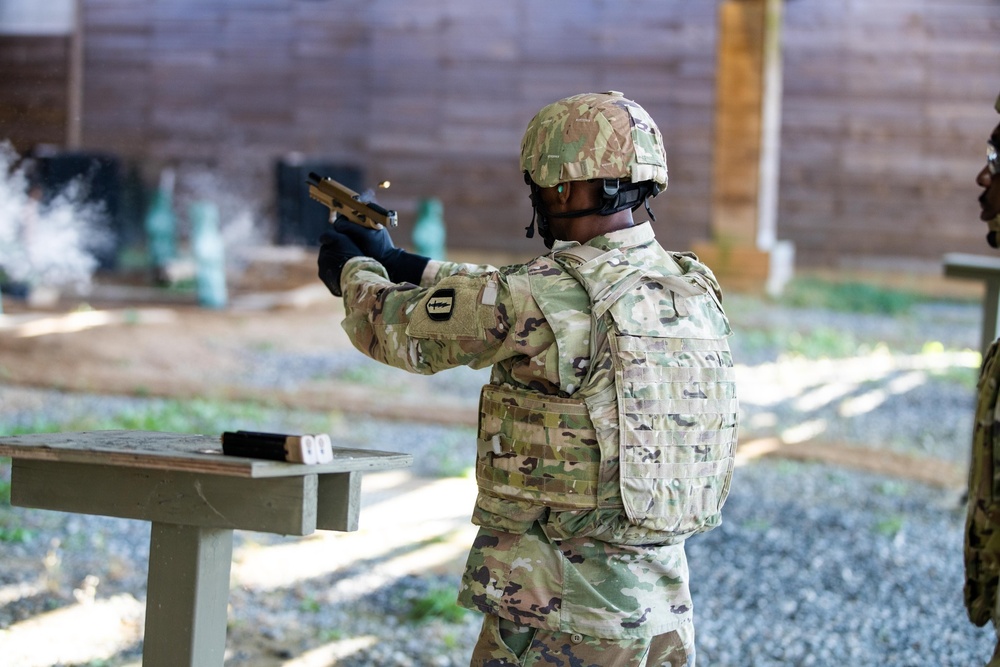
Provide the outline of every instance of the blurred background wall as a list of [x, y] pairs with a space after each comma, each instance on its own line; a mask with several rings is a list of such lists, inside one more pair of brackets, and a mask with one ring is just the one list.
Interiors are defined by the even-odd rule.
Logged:
[[[42, 144], [114, 154], [153, 185], [164, 168], [212, 173], [217, 187], [255, 207], [273, 238], [281, 237], [278, 167], [303, 163], [357, 170], [362, 187], [388, 178], [394, 184], [379, 200], [412, 221], [422, 197], [439, 197], [444, 204], [449, 246], [531, 255], [540, 247], [522, 236], [531, 214], [517, 163], [520, 136], [538, 107], [570, 93], [617, 89], [644, 105], [657, 120], [666, 138], [671, 186], [653, 204], [664, 245], [681, 250], [709, 235], [718, 4], [709, 0], [511, 0], [489, 3], [460, 0], [79, 0], [80, 14], [44, 28], [18, 16], [0, 29], [0, 134], [24, 154]], [[992, 106], [1000, 87], [1000, 0], [786, 0], [783, 37], [784, 79], [778, 236], [795, 243], [797, 263], [834, 267], [884, 263], [936, 268], [944, 251], [983, 251], [974, 178], [983, 161], [983, 141], [997, 121]]]

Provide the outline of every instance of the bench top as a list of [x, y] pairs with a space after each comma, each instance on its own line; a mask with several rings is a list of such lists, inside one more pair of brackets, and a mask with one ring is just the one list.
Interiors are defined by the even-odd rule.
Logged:
[[979, 255], [964, 253], [946, 253], [943, 258], [944, 270], [945, 275], [950, 277], [979, 279], [1000, 278], [1000, 256]]
[[59, 462], [97, 464], [127, 468], [157, 469], [249, 478], [286, 477], [333, 473], [374, 471], [406, 467], [412, 464], [412, 455], [382, 451], [334, 447], [334, 459], [330, 463], [310, 465], [223, 455], [220, 437], [148, 431], [112, 430], [102, 431], [47, 433], [0, 437], [0, 455], [16, 459], [46, 460]]

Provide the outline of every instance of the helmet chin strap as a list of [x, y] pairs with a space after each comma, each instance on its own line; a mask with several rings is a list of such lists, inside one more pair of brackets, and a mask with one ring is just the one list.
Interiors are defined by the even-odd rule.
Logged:
[[644, 182], [635, 184], [627, 183], [623, 186], [620, 179], [603, 179], [602, 204], [588, 209], [559, 213], [549, 211], [542, 200], [541, 189], [525, 171], [525, 180], [531, 190], [530, 198], [533, 210], [532, 220], [525, 229], [527, 238], [533, 238], [537, 218], [538, 230], [547, 248], [551, 249], [554, 243], [548, 220], [552, 218], [563, 219], [573, 219], [595, 214], [603, 216], [610, 215], [626, 209], [634, 210], [643, 204], [651, 220], [655, 222], [655, 217], [649, 205], [649, 199], [659, 193], [660, 189], [658, 184], [651, 182]]
[[539, 233], [548, 249], [552, 248], [555, 240], [551, 233], [548, 219], [551, 215], [541, 200], [539, 189], [533, 182], [528, 182], [531, 188], [532, 218], [530, 223], [525, 229], [527, 238], [533, 238], [536, 219]]

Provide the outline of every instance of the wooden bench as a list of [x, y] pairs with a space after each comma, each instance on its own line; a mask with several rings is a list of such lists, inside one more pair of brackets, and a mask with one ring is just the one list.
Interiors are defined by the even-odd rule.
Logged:
[[217, 437], [138, 431], [98, 431], [38, 434], [0, 438], [0, 456], [11, 457], [11, 505], [152, 521], [143, 653], [143, 667], [210, 667], [223, 665], [234, 529], [303, 536], [318, 530], [356, 531], [360, 509], [361, 473], [403, 467], [413, 463], [410, 455], [334, 447], [335, 459], [329, 464], [307, 465], [224, 456]]
[[963, 253], [949, 253], [944, 255], [943, 263], [945, 276], [963, 279], [978, 280], [986, 284], [982, 302], [982, 319], [980, 339], [980, 350], [984, 355], [989, 345], [998, 337], [998, 304], [1000, 304], [1000, 257], [975, 255]]

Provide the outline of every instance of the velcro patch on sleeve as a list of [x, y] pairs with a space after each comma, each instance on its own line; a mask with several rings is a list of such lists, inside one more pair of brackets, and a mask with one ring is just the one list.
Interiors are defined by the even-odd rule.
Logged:
[[481, 339], [484, 335], [484, 328], [480, 320], [480, 295], [483, 282], [463, 276], [461, 279], [446, 279], [424, 297], [423, 301], [414, 309], [407, 330], [408, 335], [417, 338], [449, 340], [472, 339]]

